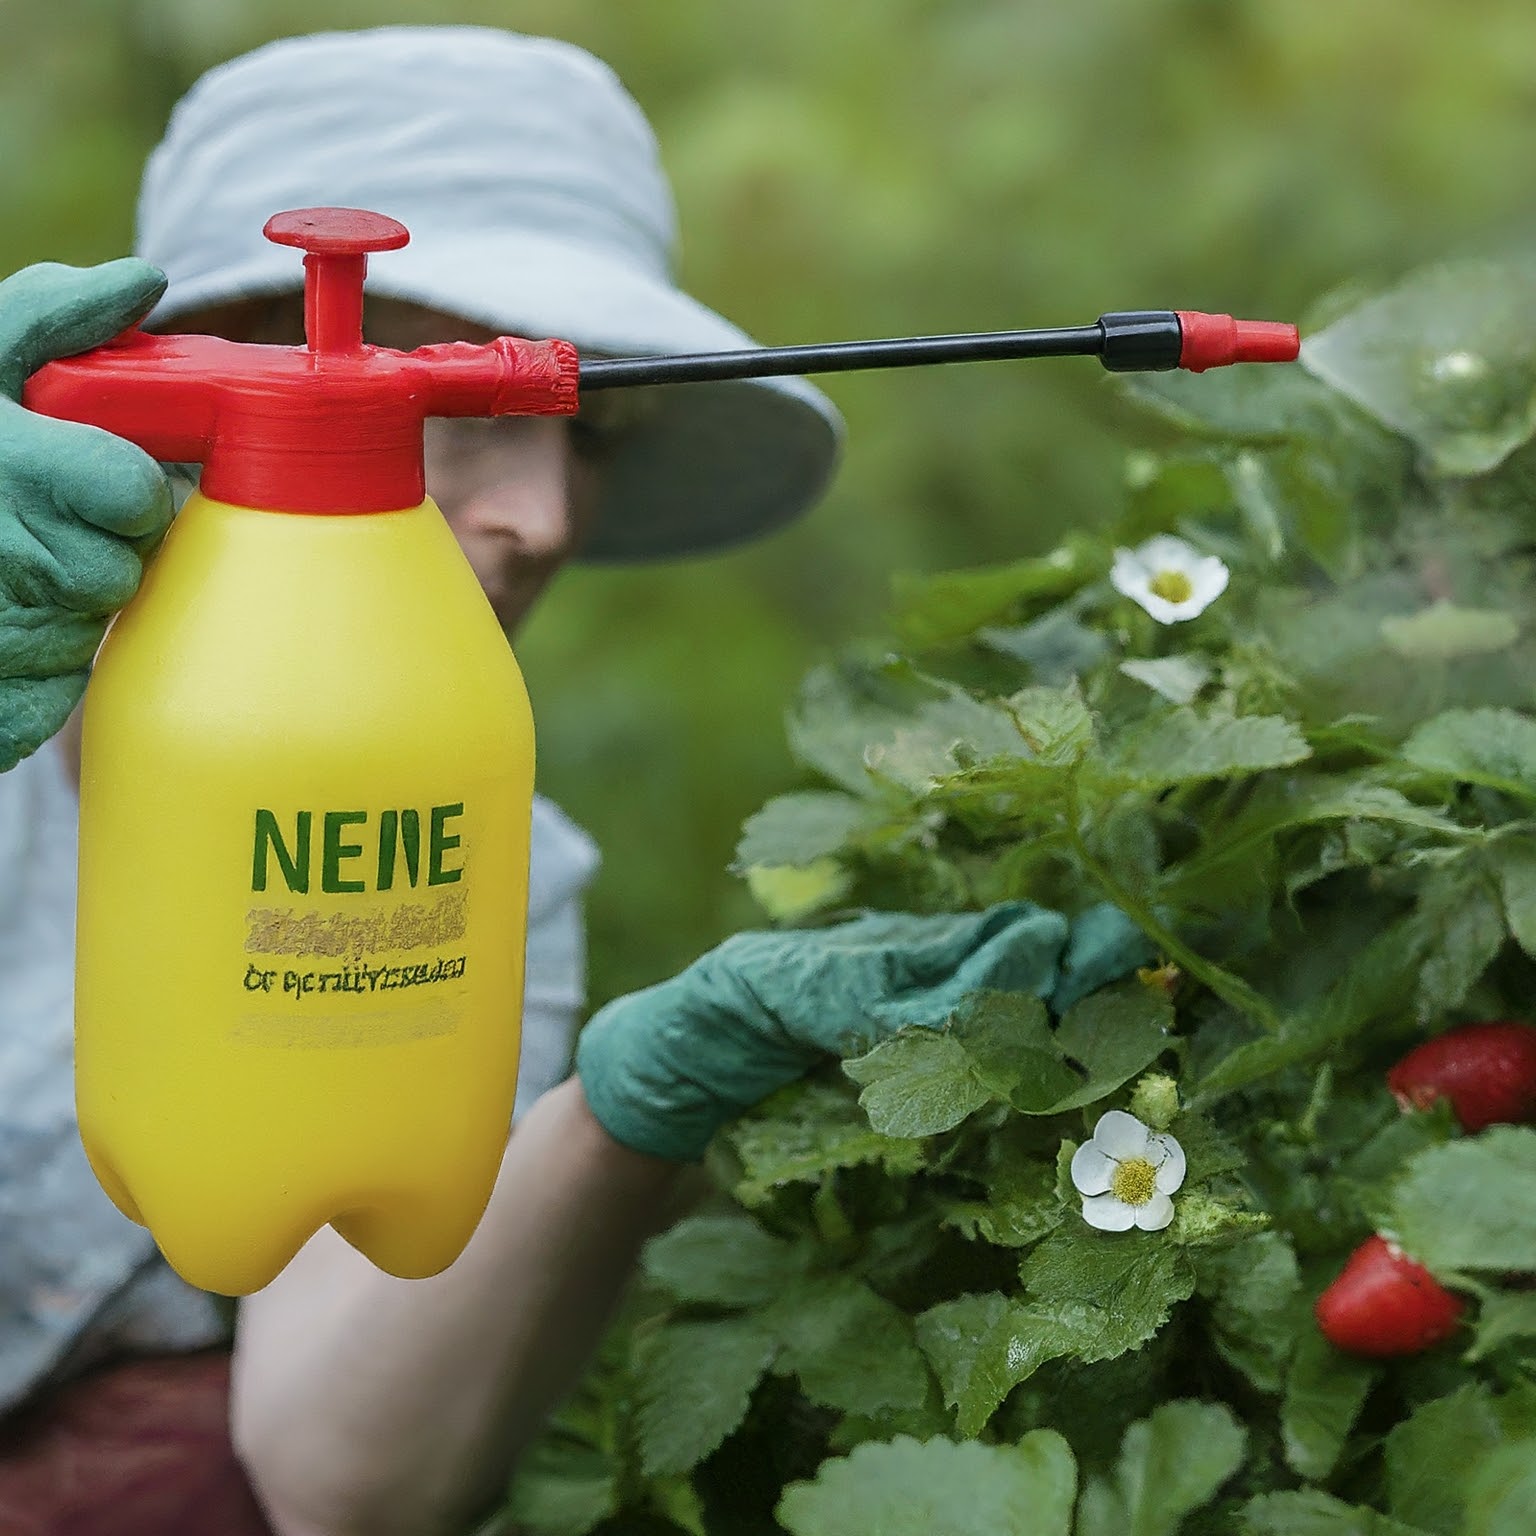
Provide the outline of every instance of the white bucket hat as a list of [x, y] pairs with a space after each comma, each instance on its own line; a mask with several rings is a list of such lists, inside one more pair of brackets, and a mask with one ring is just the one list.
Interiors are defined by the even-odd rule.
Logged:
[[[755, 345], [750, 338], [673, 286], [674, 206], [649, 124], [611, 69], [575, 46], [488, 28], [429, 25], [322, 34], [275, 42], [208, 72], [178, 104], [145, 172], [138, 209], [137, 253], [166, 271], [170, 285], [152, 320], [157, 327], [197, 309], [297, 288], [303, 273], [295, 252], [264, 240], [261, 225], [275, 211], [318, 204], [370, 208], [406, 223], [412, 243], [370, 260], [367, 291], [423, 305], [508, 334], [566, 337], [584, 354], [613, 356], [727, 350]], [[612, 445], [587, 559], [626, 561], [719, 549], [756, 537], [806, 510], [824, 491], [836, 461], [842, 422], [828, 400], [801, 378], [662, 387]]]

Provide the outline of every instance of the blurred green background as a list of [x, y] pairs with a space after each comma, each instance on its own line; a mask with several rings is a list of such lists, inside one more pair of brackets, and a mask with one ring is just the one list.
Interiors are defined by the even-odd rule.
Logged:
[[[1107, 308], [1188, 307], [1292, 318], [1341, 282], [1383, 279], [1426, 259], [1530, 241], [1536, 133], [1536, 7], [1523, 0], [1412, 7], [1382, 0], [728, 0], [0, 0], [0, 272], [43, 258], [91, 262], [129, 249], [137, 173], [174, 100], [205, 67], [279, 35], [405, 21], [479, 22], [567, 38], [607, 58], [652, 117], [676, 185], [684, 233], [682, 282], [767, 343], [1088, 321]], [[662, 977], [755, 915], [727, 866], [740, 820], [794, 778], [780, 723], [798, 676], [836, 645], [878, 629], [890, 575], [1015, 557], [1047, 545], [1063, 527], [1107, 516], [1118, 494], [1124, 415], [1098, 366], [1074, 360], [837, 377], [825, 383], [850, 423], [845, 467], [830, 499], [799, 527], [747, 552], [663, 569], [570, 572], [519, 644], [541, 726], [541, 786], [596, 835], [607, 860], [590, 902], [593, 1002]]]

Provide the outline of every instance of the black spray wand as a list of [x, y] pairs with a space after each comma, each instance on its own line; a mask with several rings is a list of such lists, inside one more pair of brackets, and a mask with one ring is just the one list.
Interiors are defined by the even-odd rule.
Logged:
[[1228, 315], [1185, 311], [1129, 311], [1103, 314], [1092, 326], [904, 338], [737, 350], [712, 353], [580, 361], [579, 386], [581, 393], [620, 386], [726, 380], [984, 360], [1080, 355], [1097, 356], [1108, 370], [1119, 372], [1182, 369], [1196, 372], [1233, 363], [1293, 361], [1299, 353], [1297, 327], [1277, 322], [1237, 320]]

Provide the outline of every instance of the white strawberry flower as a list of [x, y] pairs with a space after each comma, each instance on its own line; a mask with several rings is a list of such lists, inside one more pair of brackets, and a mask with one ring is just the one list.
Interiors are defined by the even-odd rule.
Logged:
[[1174, 1209], [1171, 1197], [1183, 1184], [1186, 1172], [1185, 1152], [1171, 1135], [1154, 1133], [1134, 1115], [1112, 1109], [1099, 1118], [1091, 1139], [1076, 1150], [1071, 1166], [1071, 1179], [1082, 1198], [1082, 1215], [1091, 1226], [1104, 1231], [1127, 1231], [1133, 1226], [1146, 1231], [1162, 1230], [1172, 1221]]
[[1119, 593], [1132, 599], [1161, 624], [1178, 623], [1198, 616], [1226, 589], [1230, 574], [1227, 566], [1216, 556], [1202, 555], [1181, 538], [1160, 534], [1134, 549], [1118, 548], [1110, 575], [1111, 583]]

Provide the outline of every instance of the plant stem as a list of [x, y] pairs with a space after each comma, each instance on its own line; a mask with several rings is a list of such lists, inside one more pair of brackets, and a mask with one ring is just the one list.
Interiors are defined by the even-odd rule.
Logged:
[[1085, 876], [1094, 882], [1106, 897], [1131, 918], [1168, 958], [1222, 999], [1250, 1017], [1271, 1033], [1279, 1032], [1280, 1020], [1267, 1001], [1253, 988], [1232, 973], [1208, 961], [1183, 942], [1158, 916], [1153, 908], [1124, 885], [1090, 851], [1082, 835], [1079, 801], [1074, 777], [1068, 783], [1067, 837]]

